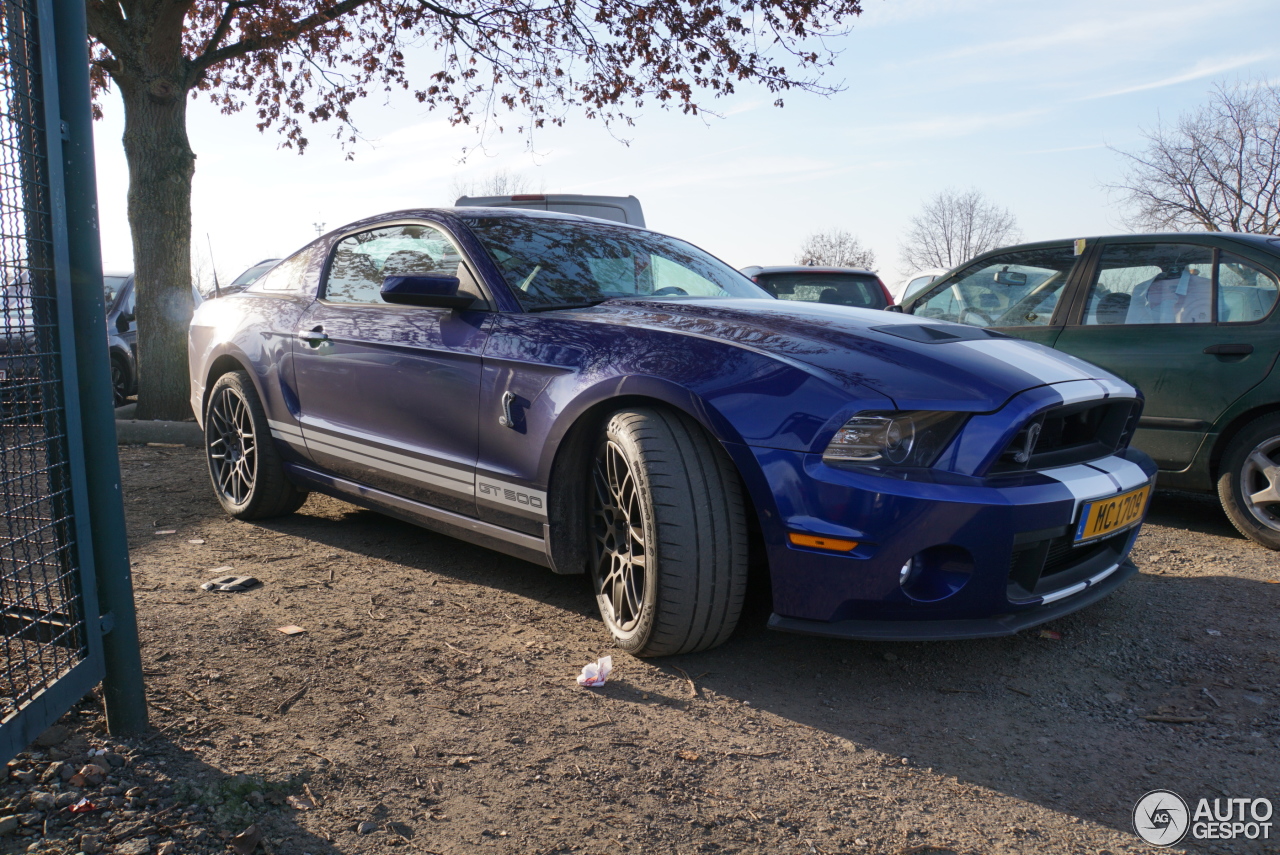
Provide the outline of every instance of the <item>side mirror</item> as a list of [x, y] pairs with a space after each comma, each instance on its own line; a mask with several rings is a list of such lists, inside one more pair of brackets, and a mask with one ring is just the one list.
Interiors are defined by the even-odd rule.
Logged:
[[380, 291], [382, 299], [388, 303], [451, 309], [466, 309], [476, 301], [473, 296], [457, 293], [461, 282], [457, 276], [433, 275], [418, 275], [416, 276], [387, 276], [384, 280]]
[[129, 331], [130, 326], [135, 319], [135, 315], [131, 313], [121, 312], [117, 317], [116, 325], [117, 329], [120, 333], [125, 333]]
[[904, 313], [904, 307], [900, 304], [888, 305], [885, 310], [890, 312], [899, 313]]

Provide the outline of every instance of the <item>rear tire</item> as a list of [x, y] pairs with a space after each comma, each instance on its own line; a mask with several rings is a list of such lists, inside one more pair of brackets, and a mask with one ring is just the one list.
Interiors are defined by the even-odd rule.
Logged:
[[216, 497], [227, 513], [241, 520], [256, 520], [294, 513], [305, 501], [308, 494], [289, 482], [271, 434], [265, 412], [247, 372], [235, 371], [220, 376], [210, 391], [205, 413], [205, 441], [207, 462]]
[[1218, 494], [1224, 509], [1233, 524], [1243, 535], [1270, 549], [1280, 550], [1280, 415], [1273, 414], [1258, 418], [1246, 425], [1229, 443], [1223, 456], [1218, 481]]
[[595, 448], [589, 530], [592, 541], [593, 581], [600, 613], [620, 648], [637, 656], [671, 655], [708, 649], [727, 641], [737, 624], [745, 595], [748, 572], [748, 533], [742, 488], [732, 463], [720, 445], [689, 417], [666, 410], [644, 408], [613, 413]]

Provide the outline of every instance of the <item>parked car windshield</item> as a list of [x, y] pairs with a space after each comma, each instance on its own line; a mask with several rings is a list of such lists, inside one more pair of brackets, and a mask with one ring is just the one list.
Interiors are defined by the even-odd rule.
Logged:
[[110, 310], [121, 289], [128, 280], [128, 276], [104, 275], [103, 278], [105, 307]]
[[782, 272], [784, 273], [760, 274], [756, 283], [779, 299], [879, 309], [886, 308], [886, 300], [877, 277], [865, 274], [829, 272]]
[[653, 233], [588, 222], [527, 217], [484, 217], [468, 220], [469, 227], [490, 254], [525, 311], [589, 304], [616, 297], [698, 298], [731, 297], [771, 299], [770, 295], [727, 265], [688, 243]]

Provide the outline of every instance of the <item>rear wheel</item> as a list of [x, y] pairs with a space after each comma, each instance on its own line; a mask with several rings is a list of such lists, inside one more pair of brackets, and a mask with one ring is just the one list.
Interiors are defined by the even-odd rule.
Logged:
[[237, 371], [221, 375], [210, 392], [205, 417], [205, 443], [210, 475], [219, 502], [229, 514], [243, 520], [261, 519], [293, 513], [302, 505], [308, 495], [287, 480], [281, 460], [271, 437], [264, 409], [246, 372]]
[[617, 412], [609, 418], [595, 451], [590, 529], [593, 540], [593, 576], [598, 605], [603, 618], [620, 648], [639, 656], [669, 655], [708, 649], [726, 641], [740, 617], [747, 581], [747, 527], [741, 486], [732, 464], [721, 447], [688, 417], [664, 410], [645, 408]]
[[1255, 420], [1247, 425], [1231, 440], [1223, 456], [1218, 483], [1218, 493], [1223, 506], [1234, 526], [1247, 537], [1272, 549], [1280, 550], [1280, 415], [1268, 415]]

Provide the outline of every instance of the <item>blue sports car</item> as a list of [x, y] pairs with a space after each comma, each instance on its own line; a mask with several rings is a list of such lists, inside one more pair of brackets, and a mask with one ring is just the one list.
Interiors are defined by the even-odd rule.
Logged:
[[621, 648], [641, 656], [704, 650], [727, 640], [740, 616], [750, 566], [767, 568], [777, 629], [861, 639], [945, 639], [1010, 634], [1096, 602], [1137, 571], [1127, 558], [1150, 499], [1155, 466], [1129, 444], [1143, 405], [1136, 389], [1080, 359], [983, 329], [872, 310], [776, 300], [732, 268], [686, 242], [636, 228], [566, 215], [503, 209], [406, 210], [358, 221], [318, 239], [277, 265], [244, 292], [203, 303], [191, 322], [191, 402], [205, 432], [210, 475], [219, 501], [232, 516], [255, 519], [290, 513], [316, 490], [570, 574], [590, 573], [602, 618]]

